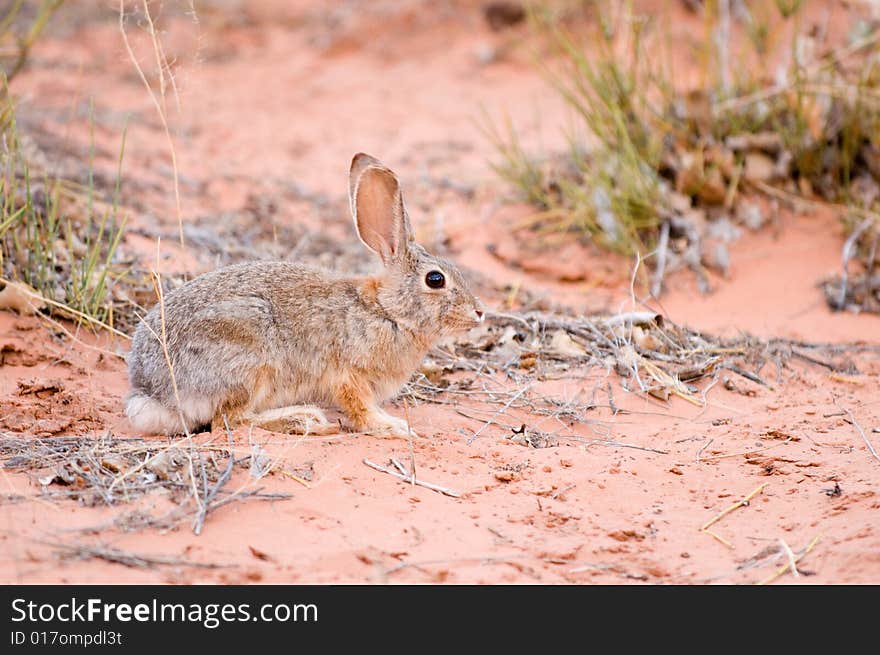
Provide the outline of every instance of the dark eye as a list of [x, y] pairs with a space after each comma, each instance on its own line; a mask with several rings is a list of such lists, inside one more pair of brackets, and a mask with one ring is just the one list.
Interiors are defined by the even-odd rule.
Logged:
[[437, 270], [433, 270], [428, 272], [425, 278], [425, 282], [429, 288], [438, 289], [445, 287], [445, 277], [443, 273]]

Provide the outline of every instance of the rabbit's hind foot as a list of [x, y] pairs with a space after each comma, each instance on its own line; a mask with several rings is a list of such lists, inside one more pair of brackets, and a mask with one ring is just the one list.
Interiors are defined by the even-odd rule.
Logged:
[[262, 428], [270, 431], [291, 434], [316, 435], [323, 435], [336, 434], [340, 432], [340, 427], [338, 423], [329, 421], [324, 413], [320, 408], [310, 405], [295, 405], [266, 410], [256, 413], [246, 413], [241, 416], [240, 422]]

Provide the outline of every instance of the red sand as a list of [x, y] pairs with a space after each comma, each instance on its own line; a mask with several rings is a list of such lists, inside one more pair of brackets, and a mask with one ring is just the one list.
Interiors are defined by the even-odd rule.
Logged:
[[[596, 410], [590, 424], [566, 426], [545, 417], [524, 417], [532, 427], [658, 451], [593, 443], [529, 449], [506, 440], [508, 431], [492, 426], [470, 445], [465, 442], [483, 423], [464, 418], [446, 404], [410, 407], [419, 477], [462, 492], [459, 500], [400, 482], [361, 463], [410, 459], [406, 441], [368, 437], [299, 438], [257, 430], [235, 432], [236, 450], [244, 456], [256, 442], [291, 470], [311, 462], [316, 476], [309, 488], [276, 474], [258, 482], [265, 490], [292, 493], [290, 501], [234, 503], [211, 514], [200, 537], [184, 522], [176, 530], [123, 533], [112, 527], [112, 518], [135, 507], [158, 512], [170, 502], [159, 494], [130, 505], [100, 509], [40, 499], [38, 476], [0, 469], [0, 493], [27, 495], [23, 502], [0, 501], [0, 581], [8, 583], [109, 582], [251, 582], [650, 583], [755, 582], [773, 573], [784, 560], [750, 561], [782, 540], [796, 552], [820, 537], [799, 567], [803, 576], [783, 582], [876, 584], [880, 579], [880, 465], [836, 404], [848, 408], [880, 449], [879, 362], [865, 356], [855, 377], [830, 376], [824, 368], [797, 361], [779, 377], [765, 368], [773, 389], [743, 385], [753, 396], [713, 387], [705, 409], [677, 400], [667, 404], [627, 396], [612, 376], [617, 404], [631, 413]], [[384, 1], [359, 16], [335, 7], [336, 32], [318, 15], [323, 2], [267, 7], [201, 16], [200, 25], [180, 20], [163, 37], [169, 57], [176, 57], [182, 112], [171, 111], [182, 178], [184, 220], [241, 206], [249, 192], [267, 178], [289, 180], [314, 193], [342, 200], [347, 162], [358, 149], [376, 154], [402, 174], [414, 221], [425, 234], [441, 221], [455, 259], [498, 283], [510, 282], [582, 312], [628, 308], [630, 263], [590, 248], [570, 246], [567, 271], [559, 271], [559, 251], [511, 242], [507, 226], [526, 210], [500, 203], [507, 190], [487, 166], [494, 153], [476, 125], [482, 105], [495, 118], [507, 112], [532, 146], [561, 147], [569, 114], [530, 66], [518, 32], [491, 33], [472, 2], [456, 3], [439, 15], [417, 1], [391, 19]], [[715, 333], [747, 332], [828, 342], [878, 341], [880, 318], [830, 313], [816, 284], [838, 267], [843, 237], [832, 216], [783, 214], [778, 228], [746, 235], [733, 246], [730, 279], [711, 279], [716, 292], [700, 297], [690, 273], [672, 274], [660, 306], [674, 321]], [[70, 117], [71, 103], [94, 97], [101, 126], [95, 137], [109, 167], [117, 153], [124, 112], [131, 112], [124, 186], [142, 184], [135, 194], [146, 208], [132, 214], [131, 227], [160, 224], [172, 232], [176, 224], [166, 143], [147, 95], [132, 71], [112, 15], [40, 42], [30, 69], [14, 82], [23, 107], [57, 111], [38, 120], [75, 140], [88, 132], [83, 116]], [[0, 397], [4, 398], [0, 429], [10, 432], [133, 436], [121, 409], [127, 383], [121, 353], [128, 345], [81, 331], [75, 339], [54, 337], [38, 320], [0, 312]], [[94, 560], [60, 559], [51, 544], [100, 544], [135, 553], [225, 565], [221, 568], [182, 566], [135, 568]], [[750, 504], [727, 515], [712, 528], [728, 546], [698, 528], [759, 485], [766, 485]], [[593, 387], [594, 379], [546, 384], [547, 392], [566, 398]], [[445, 178], [474, 187], [473, 201], [436, 185]], [[57, 383], [58, 391], [21, 395], [22, 383]], [[155, 253], [155, 241], [131, 234], [126, 247]], [[479, 57], [498, 45], [510, 46], [500, 61], [482, 65]], [[315, 220], [283, 206], [275, 220]], [[132, 27], [132, 41], [147, 63], [144, 38]], [[247, 474], [236, 474], [230, 487], [253, 488]], [[180, 259], [161, 266], [179, 271]], [[206, 268], [192, 256], [189, 268]], [[827, 495], [837, 482], [843, 494]]]

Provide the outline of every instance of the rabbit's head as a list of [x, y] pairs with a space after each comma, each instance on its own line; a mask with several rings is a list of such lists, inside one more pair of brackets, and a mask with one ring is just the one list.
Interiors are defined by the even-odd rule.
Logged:
[[461, 272], [449, 261], [431, 254], [415, 242], [397, 176], [374, 157], [361, 153], [353, 158], [350, 173], [350, 203], [356, 230], [362, 242], [379, 256], [385, 268], [386, 274], [377, 288], [377, 298], [384, 311], [397, 323], [427, 337], [474, 327], [483, 320], [484, 311], [480, 302], [471, 292]]

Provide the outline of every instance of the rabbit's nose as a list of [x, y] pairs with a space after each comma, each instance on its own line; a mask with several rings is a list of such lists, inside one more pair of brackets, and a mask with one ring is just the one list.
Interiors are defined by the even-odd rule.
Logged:
[[484, 312], [482, 309], [475, 309], [474, 311], [476, 315], [479, 322], [483, 321], [485, 317]]

